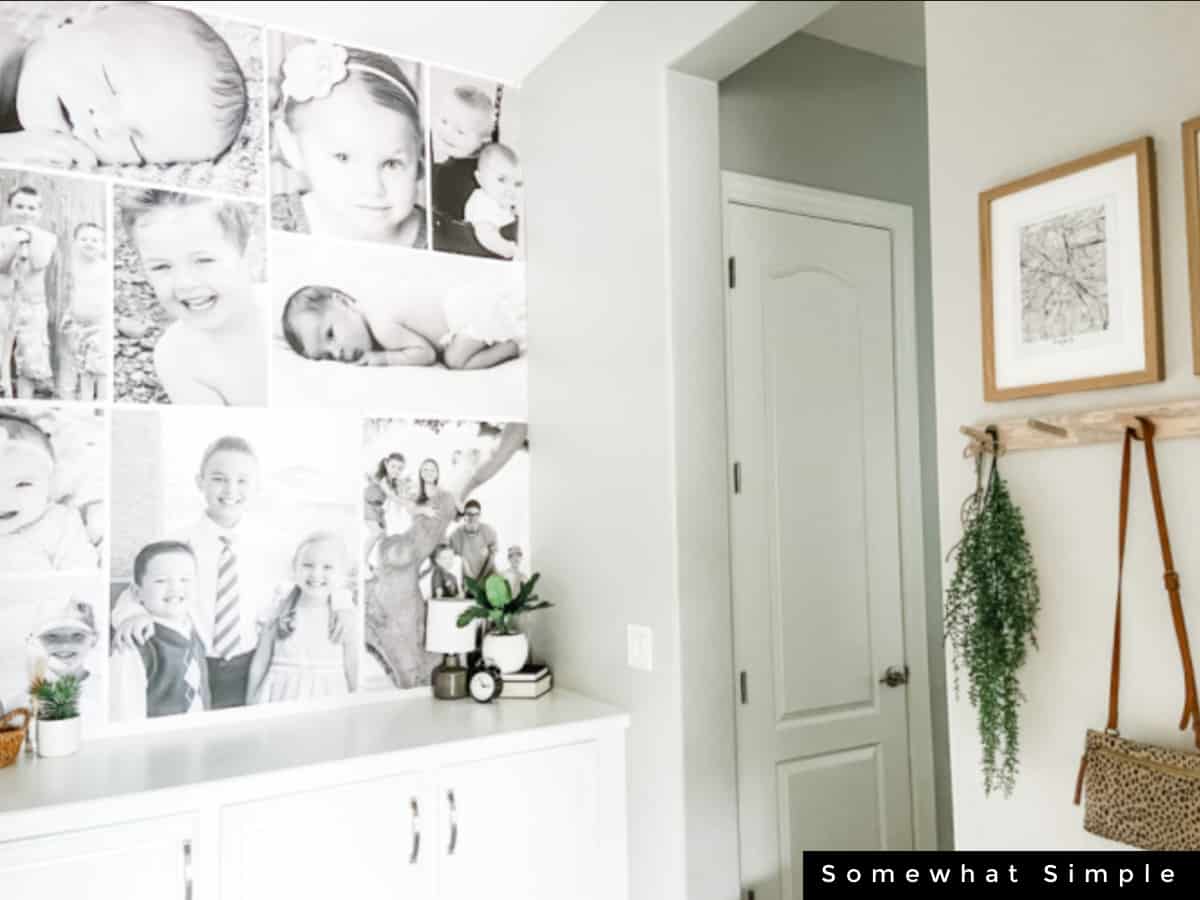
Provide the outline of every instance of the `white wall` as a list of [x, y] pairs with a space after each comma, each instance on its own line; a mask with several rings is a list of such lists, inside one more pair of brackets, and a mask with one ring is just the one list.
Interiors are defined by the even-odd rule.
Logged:
[[[927, 5], [932, 244], [942, 541], [946, 550], [958, 539], [960, 502], [974, 481], [962, 456], [958, 425], [987, 419], [1198, 394], [1191, 359], [1179, 123], [1200, 112], [1200, 6], [1174, 3], [1054, 3], [1034, 4], [938, 2]], [[1157, 141], [1167, 384], [991, 405], [982, 402], [976, 195], [997, 184], [1144, 134]], [[1108, 847], [1109, 843], [1086, 834], [1071, 799], [1086, 728], [1104, 726], [1114, 593], [1119, 444], [1018, 454], [1000, 460], [1024, 513], [1039, 567], [1042, 594], [1039, 645], [1021, 677], [1028, 700], [1021, 715], [1022, 769], [1013, 799], [983, 799], [973, 710], [963, 701], [951, 707], [951, 728], [956, 836], [959, 849]], [[1135, 473], [1123, 668], [1122, 733], [1187, 747], [1175, 727], [1182, 703], [1180, 666], [1165, 597], [1143, 466], [1139, 460]], [[1194, 441], [1164, 442], [1159, 455], [1184, 598], [1194, 635], [1200, 625], [1200, 483], [1194, 476]]]
[[[733, 681], [730, 657], [723, 379], [723, 327], [715, 79], [787, 35], [827, 8], [828, 3], [610, 3], [525, 80], [523, 102], [528, 125], [527, 193], [531, 435], [535, 446], [533, 480], [533, 548], [546, 571], [546, 592], [561, 602], [535, 634], [536, 647], [555, 663], [558, 682], [622, 706], [633, 713], [629, 737], [631, 896], [637, 900], [733, 900], [738, 894], [732, 727]], [[654, 629], [655, 671], [647, 674], [626, 669], [625, 624], [647, 624]], [[686, 55], [685, 74], [667, 72]]]
[[[555, 662], [558, 681], [628, 709], [633, 716], [629, 739], [631, 896], [635, 898], [685, 898], [684, 754], [679, 605], [676, 594], [672, 366], [668, 289], [664, 126], [667, 44], [696, 13], [656, 3], [636, 12], [625, 5], [609, 5], [526, 80], [524, 98], [528, 127], [527, 194], [531, 436], [537, 446], [533, 477], [533, 549], [545, 570], [544, 587], [561, 604], [535, 636], [538, 649]], [[626, 623], [644, 624], [654, 630], [654, 672], [635, 672], [626, 667]]]

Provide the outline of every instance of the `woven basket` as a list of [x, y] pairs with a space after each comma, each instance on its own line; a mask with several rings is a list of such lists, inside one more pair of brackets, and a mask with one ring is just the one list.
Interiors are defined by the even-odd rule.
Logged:
[[[0, 718], [0, 767], [5, 767], [14, 763], [17, 759], [23, 743], [31, 716], [30, 710], [24, 708], [15, 708]], [[10, 723], [19, 716], [23, 721], [19, 727]]]

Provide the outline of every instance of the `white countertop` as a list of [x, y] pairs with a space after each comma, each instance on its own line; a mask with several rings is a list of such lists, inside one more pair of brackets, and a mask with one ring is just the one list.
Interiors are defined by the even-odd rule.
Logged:
[[602, 728], [627, 728], [629, 718], [621, 711], [559, 688], [536, 700], [511, 700], [482, 705], [469, 700], [439, 701], [425, 695], [205, 728], [193, 728], [87, 742], [77, 755], [61, 759], [36, 759], [24, 753], [15, 765], [0, 770], [0, 825], [7, 816], [71, 804], [90, 803], [152, 792], [189, 788], [256, 776], [354, 761], [366, 771], [372, 758], [407, 753], [436, 758], [465, 742], [478, 751], [513, 752], [538, 735], [569, 743], [576, 731], [582, 741]]

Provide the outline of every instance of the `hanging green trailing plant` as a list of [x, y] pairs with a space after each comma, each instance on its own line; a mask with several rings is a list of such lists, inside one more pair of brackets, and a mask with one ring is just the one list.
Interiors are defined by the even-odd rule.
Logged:
[[998, 790], [1011, 796], [1018, 768], [1019, 742], [1019, 705], [1024, 699], [1017, 674], [1025, 662], [1029, 644], [1036, 648], [1036, 618], [1040, 603], [1038, 580], [1020, 509], [1014, 504], [1005, 481], [997, 471], [994, 453], [986, 486], [982, 483], [983, 455], [976, 457], [976, 491], [964, 502], [962, 538], [949, 554], [956, 559], [954, 572], [948, 588], [945, 615], [946, 637], [953, 647], [956, 696], [959, 692], [961, 670], [965, 668], [968, 684], [968, 698], [977, 711], [981, 744], [985, 794]]

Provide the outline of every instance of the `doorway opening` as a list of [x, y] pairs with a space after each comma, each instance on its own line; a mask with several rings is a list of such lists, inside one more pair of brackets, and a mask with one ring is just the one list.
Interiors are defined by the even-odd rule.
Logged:
[[727, 442], [733, 482], [730, 525], [739, 851], [743, 886], [761, 900], [800, 898], [799, 853], [807, 849], [928, 849], [951, 846], [934, 425], [923, 3], [844, 2], [724, 78], [717, 84], [726, 279], [725, 289]]

